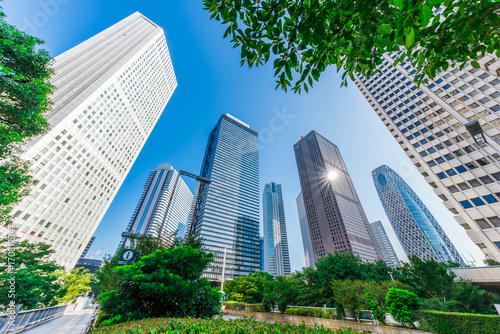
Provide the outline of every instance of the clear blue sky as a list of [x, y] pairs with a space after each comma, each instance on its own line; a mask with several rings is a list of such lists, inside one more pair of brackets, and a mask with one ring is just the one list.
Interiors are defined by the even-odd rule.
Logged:
[[[105, 253], [113, 253], [118, 245], [121, 233], [126, 227], [134, 210], [149, 172], [162, 163], [169, 162], [176, 168], [198, 173], [200, 168], [208, 135], [222, 113], [233, 114], [261, 133], [260, 172], [261, 192], [266, 182], [275, 181], [283, 185], [292, 269], [297, 271], [305, 264], [295, 201], [300, 187], [292, 146], [303, 135], [314, 129], [339, 146], [369, 220], [387, 220], [371, 178], [371, 171], [382, 164], [387, 164], [402, 176], [424, 201], [461, 253], [470, 259], [469, 253], [482, 263], [482, 254], [467, 236], [412, 164], [373, 110], [353, 83], [346, 88], [340, 88], [340, 79], [334, 68], [330, 68], [308, 94], [297, 95], [276, 91], [271, 64], [256, 69], [240, 68], [239, 50], [232, 48], [228, 40], [222, 40], [224, 29], [218, 22], [209, 20], [209, 12], [203, 11], [202, 0], [141, 0], [4, 0], [3, 5], [8, 21], [45, 40], [45, 47], [54, 57], [138, 10], [164, 29], [178, 81], [178, 87], [96, 232], [96, 240], [88, 256], [105, 246]], [[274, 121], [277, 112], [291, 115], [284, 124]], [[193, 191], [195, 185], [188, 182]]]

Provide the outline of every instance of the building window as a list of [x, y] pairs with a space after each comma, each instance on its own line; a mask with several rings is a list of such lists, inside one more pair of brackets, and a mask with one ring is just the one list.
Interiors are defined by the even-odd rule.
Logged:
[[468, 180], [469, 184], [473, 186], [473, 187], [477, 187], [481, 186], [481, 183], [476, 179], [470, 179], [472, 180]]
[[498, 217], [488, 217], [488, 219], [492, 225], [493, 224], [496, 227], [500, 227], [500, 218]]
[[484, 198], [482, 199], [486, 200], [486, 202], [490, 204], [498, 202], [498, 200], [492, 195], [487, 195], [482, 197]]
[[471, 199], [472, 203], [477, 206], [481, 206], [485, 205], [484, 201], [479, 197], [476, 197]]
[[485, 219], [479, 219], [475, 220], [477, 224], [482, 228], [480, 229], [488, 229], [492, 228]]
[[458, 166], [457, 165], [456, 170], [460, 173], [466, 172], [466, 168], [463, 166]]
[[445, 171], [449, 176], [453, 176], [457, 174], [457, 173], [454, 169], [450, 169]]
[[488, 184], [495, 182], [488, 176], [482, 176], [484, 177], [480, 177], [480, 179], [483, 183]]
[[459, 190], [456, 186], [452, 185], [452, 186], [447, 187], [450, 192], [453, 193], [459, 192]]
[[438, 173], [437, 175], [440, 179], [444, 179], [447, 178], [446, 174], [442, 172]]
[[460, 203], [464, 209], [468, 209], [473, 207], [471, 203], [467, 200], [463, 201], [460, 201]]

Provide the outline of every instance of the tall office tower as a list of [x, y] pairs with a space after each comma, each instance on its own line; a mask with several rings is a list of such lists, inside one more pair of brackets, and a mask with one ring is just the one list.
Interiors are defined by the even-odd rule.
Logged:
[[[146, 235], [156, 238], [160, 238], [166, 245], [171, 244], [176, 237], [184, 237], [186, 233], [186, 229], [190, 211], [193, 200], [193, 195], [176, 170], [169, 163], [163, 163], [155, 170], [151, 171], [144, 186], [142, 195], [129, 223], [126, 232], [127, 234]], [[130, 244], [130, 239], [125, 235], [120, 243], [119, 248], [126, 247]]]
[[163, 30], [139, 13], [135, 13], [125, 19], [55, 58], [54, 63], [55, 74], [50, 82], [57, 88], [51, 98], [54, 103], [51, 112], [47, 115], [51, 128], [45, 135], [35, 138], [26, 145], [23, 158], [32, 161], [32, 174], [36, 181], [30, 194], [13, 211], [14, 223], [22, 240], [39, 241], [50, 244], [55, 251], [53, 259], [67, 268], [72, 268], [92, 236], [165, 107], [177, 84]]
[[260, 256], [261, 264], [260, 269], [261, 271], [265, 271], [265, 265], [264, 248], [264, 238], [262, 237], [260, 237]]
[[373, 261], [381, 258], [381, 254], [365, 214], [343, 160], [338, 147], [316, 132], [312, 131], [294, 145], [295, 156], [298, 169], [306, 215], [313, 246], [314, 257], [317, 262], [325, 254], [349, 250], [358, 255], [364, 260]]
[[306, 212], [302, 194], [302, 191], [296, 199], [300, 227], [303, 244], [305, 260], [305, 267], [315, 268], [315, 261], [313, 247], [308, 225]]
[[263, 193], [263, 213], [264, 245], [265, 265], [265, 271], [274, 276], [288, 276], [291, 272], [290, 261], [285, 217], [282, 190], [282, 185], [272, 182], [265, 185]]
[[376, 240], [379, 246], [382, 255], [382, 259], [386, 262], [387, 265], [393, 267], [397, 267], [401, 266], [401, 263], [392, 244], [387, 232], [386, 228], [381, 221], [371, 222], [370, 225], [374, 234]]
[[225, 281], [260, 270], [259, 196], [259, 174], [258, 133], [251, 129], [249, 125], [230, 115], [226, 114], [221, 116], [216, 126], [210, 133], [201, 169], [200, 176], [210, 179], [210, 184], [199, 184], [188, 227], [188, 235], [198, 235], [204, 239], [204, 245], [207, 250], [213, 253], [214, 259], [203, 275], [210, 280], [222, 279], [224, 255], [226, 249]]
[[415, 255], [423, 259], [433, 259], [440, 262], [455, 262], [465, 266], [465, 263], [446, 234], [430, 212], [421, 200], [406, 182], [393, 170], [387, 166], [383, 165], [374, 170], [372, 174], [376, 189], [385, 211], [405, 251], [408, 256]]
[[[421, 85], [419, 90], [412, 81], [414, 69], [408, 61], [398, 65], [394, 68], [392, 64], [398, 53], [390, 53], [382, 57], [381, 73], [374, 75], [368, 79], [360, 75], [356, 76], [356, 84], [400, 145], [443, 202], [446, 208], [454, 214], [457, 221], [466, 231], [473, 242], [481, 248], [487, 258], [500, 261], [500, 158], [500, 60], [492, 55], [487, 55], [478, 60], [482, 68], [474, 68], [469, 64], [461, 70], [457, 68], [439, 74], [432, 83]], [[485, 137], [476, 143], [466, 129], [465, 124], [475, 120], [479, 121]]]

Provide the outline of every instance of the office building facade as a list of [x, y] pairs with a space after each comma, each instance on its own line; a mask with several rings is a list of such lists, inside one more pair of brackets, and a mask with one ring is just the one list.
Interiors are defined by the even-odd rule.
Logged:
[[35, 182], [31, 192], [13, 211], [14, 224], [21, 239], [33, 242], [43, 242], [51, 245], [55, 251], [52, 258], [67, 268], [73, 267], [93, 234], [160, 116], [177, 85], [173, 68], [163, 30], [138, 12], [55, 58], [53, 67], [55, 72], [50, 82], [57, 88], [51, 98], [54, 104], [51, 111], [47, 116], [51, 129], [44, 135], [27, 142], [22, 158], [32, 161], [32, 172]]
[[465, 264], [460, 255], [444, 231], [422, 201], [411, 188], [397, 173], [387, 166], [383, 165], [374, 170], [372, 174], [376, 189], [382, 204], [392, 226], [405, 251], [408, 256], [415, 255], [422, 259], [433, 259], [440, 262], [454, 262], [464, 266]]
[[370, 224], [376, 240], [379, 246], [382, 255], [382, 259], [386, 262], [387, 265], [393, 267], [397, 267], [401, 266], [401, 263], [393, 245], [389, 237], [386, 226], [380, 221], [376, 221], [371, 223]]
[[224, 252], [226, 248], [225, 281], [260, 270], [259, 195], [259, 173], [258, 134], [247, 124], [228, 114], [224, 114], [219, 120], [216, 126], [210, 133], [201, 169], [200, 176], [211, 180], [211, 184], [201, 184], [196, 191], [196, 199], [192, 210], [188, 228], [188, 235], [197, 235], [203, 238], [205, 248], [214, 254], [214, 260], [202, 275], [210, 280], [218, 280], [222, 279]]
[[315, 263], [314, 252], [311, 238], [309, 230], [309, 226], [307, 220], [307, 216], [303, 199], [301, 192], [297, 198], [296, 201], [298, 213], [300, 227], [303, 245], [305, 262], [305, 267], [311, 268], [315, 268]]
[[261, 271], [265, 271], [265, 265], [264, 248], [264, 239], [262, 236], [260, 239], [260, 254], [261, 264], [260, 269]]
[[[137, 206], [127, 227], [126, 232], [129, 235], [141, 236], [146, 235], [156, 238], [160, 238], [165, 245], [172, 244], [175, 238], [184, 238], [193, 199], [193, 195], [177, 171], [168, 163], [163, 163], [155, 170], [151, 171], [144, 186], [143, 191]], [[123, 237], [118, 248], [130, 246], [131, 239], [127, 237]]]
[[291, 272], [287, 233], [284, 207], [282, 189], [282, 185], [272, 182], [265, 185], [262, 197], [263, 209], [263, 222], [264, 244], [265, 271], [274, 276], [288, 276]]
[[[399, 53], [390, 53], [382, 56], [381, 72], [368, 78], [356, 74], [355, 82], [388, 129], [449, 211], [453, 213], [458, 223], [464, 228], [471, 239], [483, 252], [487, 258], [500, 261], [500, 93], [500, 60], [491, 54], [478, 59], [481, 68], [474, 68], [468, 63], [463, 69], [453, 68], [437, 75], [435, 79], [427, 84], [422, 84], [419, 89], [412, 81], [415, 70], [407, 60], [393, 68], [392, 64]], [[472, 121], [478, 121], [485, 135], [476, 142], [464, 125]]]
[[350, 251], [367, 261], [374, 261], [381, 258], [381, 254], [370, 226], [341, 155], [338, 147], [313, 130], [294, 145], [295, 156], [301, 185], [302, 193], [315, 259], [317, 262], [321, 257], [331, 253], [346, 251]]

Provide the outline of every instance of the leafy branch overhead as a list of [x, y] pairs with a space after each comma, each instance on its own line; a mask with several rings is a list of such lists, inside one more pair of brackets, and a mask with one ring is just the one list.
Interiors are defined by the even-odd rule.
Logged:
[[500, 20], [499, 16], [500, 2], [493, 0], [291, 0], [204, 0], [205, 9], [212, 13], [211, 17], [227, 26], [224, 37], [231, 36], [232, 45], [241, 49], [242, 65], [247, 63], [249, 67], [263, 65], [273, 58], [277, 86], [285, 90], [290, 88], [295, 92], [307, 91], [326, 69], [330, 65], [335, 65], [338, 71], [343, 70], [342, 85], [346, 85], [348, 76], [352, 79], [354, 71], [369, 76], [377, 72], [377, 66], [381, 64], [381, 56], [386, 52], [402, 51], [394, 65], [409, 57], [416, 67], [415, 80], [419, 84], [427, 78], [433, 79], [437, 72], [444, 71], [450, 66], [458, 66], [470, 61], [473, 66], [479, 66], [475, 59], [487, 53], [495, 53], [500, 57]]
[[30, 138], [44, 133], [49, 127], [46, 116], [50, 110], [52, 103], [49, 97], [54, 88], [48, 81], [53, 73], [51, 57], [46, 50], [39, 48], [43, 41], [19, 30], [14, 26], [7, 23], [3, 12], [0, 7], [0, 167], [0, 220], [7, 223], [10, 219], [9, 214], [14, 204], [18, 202], [29, 193], [31, 178], [29, 174], [29, 163], [18, 157], [21, 153], [21, 145]]

